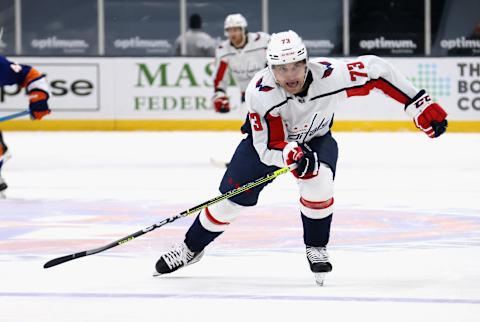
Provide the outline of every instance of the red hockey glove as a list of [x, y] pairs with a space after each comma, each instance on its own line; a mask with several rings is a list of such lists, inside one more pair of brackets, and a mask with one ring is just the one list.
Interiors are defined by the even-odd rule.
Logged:
[[288, 166], [294, 163], [297, 163], [297, 168], [291, 171], [296, 178], [304, 179], [308, 179], [314, 177], [318, 175], [319, 165], [318, 157], [316, 152], [314, 151], [305, 143], [300, 145], [296, 142], [290, 142], [284, 147], [283, 152], [283, 158], [286, 165]]
[[48, 106], [47, 101], [49, 98], [48, 86], [44, 77], [42, 77], [30, 82], [27, 86], [27, 91], [29, 99], [29, 107], [31, 118], [36, 120], [40, 120], [45, 116], [51, 113], [51, 112]]
[[228, 98], [223, 92], [219, 91], [217, 91], [214, 95], [212, 99], [214, 108], [216, 112], [223, 113], [228, 113], [230, 110], [230, 106]]
[[431, 138], [437, 137], [443, 134], [446, 130], [448, 126], [448, 121], [446, 120], [447, 114], [441, 106], [433, 102], [429, 95], [422, 89], [415, 97], [410, 104], [405, 107], [405, 111], [412, 117], [417, 128], [421, 129], [424, 132]]

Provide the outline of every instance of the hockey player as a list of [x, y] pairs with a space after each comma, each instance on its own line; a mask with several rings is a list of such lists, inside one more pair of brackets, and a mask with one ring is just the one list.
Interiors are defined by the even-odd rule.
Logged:
[[230, 105], [226, 90], [227, 88], [228, 73], [229, 68], [241, 92], [241, 102], [244, 102], [245, 92], [247, 85], [255, 73], [266, 67], [266, 57], [265, 53], [269, 36], [268, 34], [261, 32], [251, 33], [247, 31], [247, 20], [240, 14], [231, 14], [226, 17], [224, 24], [225, 35], [228, 39], [224, 41], [217, 47], [215, 55], [214, 89], [213, 104], [215, 111], [221, 113], [226, 113], [230, 111]]
[[[0, 86], [17, 84], [19, 86], [26, 89], [29, 99], [29, 107], [31, 118], [35, 120], [39, 120], [50, 113], [50, 110], [47, 103], [49, 96], [49, 92], [47, 83], [44, 76], [36, 69], [28, 65], [18, 64], [10, 61], [5, 57], [0, 55]], [[8, 156], [7, 152], [8, 149], [3, 139], [2, 133], [0, 131], [0, 197], [4, 197], [4, 192], [7, 188], [7, 185], [1, 175], [1, 169]]]
[[[423, 90], [418, 90], [390, 64], [376, 56], [363, 56], [349, 62], [331, 59], [308, 60], [307, 51], [300, 37], [293, 30], [272, 35], [267, 51], [268, 67], [257, 73], [247, 87], [246, 101], [249, 111], [250, 130], [247, 136], [238, 146], [220, 184], [220, 192], [224, 193], [286, 165], [294, 163], [298, 166], [293, 172], [299, 188], [299, 205], [303, 228], [307, 260], [318, 284], [323, 285], [324, 275], [332, 270], [326, 247], [329, 241], [334, 202], [333, 190], [338, 152], [337, 144], [331, 133], [334, 114], [340, 103], [351, 97], [367, 95], [372, 89], [377, 89], [405, 106], [406, 113], [412, 117], [416, 126], [432, 138], [438, 137], [445, 132], [447, 127], [446, 112]], [[160, 257], [156, 264], [156, 275], [170, 273], [180, 268], [198, 261], [203, 256], [205, 247], [226, 230], [241, 211], [255, 205], [264, 185], [208, 207], [201, 211], [187, 232], [184, 242]]]

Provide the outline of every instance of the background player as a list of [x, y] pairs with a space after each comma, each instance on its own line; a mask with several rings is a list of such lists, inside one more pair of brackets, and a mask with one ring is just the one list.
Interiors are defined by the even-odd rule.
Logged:
[[[35, 120], [39, 120], [50, 113], [50, 110], [47, 103], [49, 96], [49, 91], [45, 76], [36, 69], [28, 65], [14, 63], [10, 61], [5, 57], [0, 55], [0, 86], [15, 84], [26, 89], [29, 99], [29, 107], [31, 118]], [[7, 188], [7, 185], [1, 175], [2, 167], [7, 158], [8, 148], [3, 139], [2, 133], [0, 130], [0, 197], [4, 197], [4, 192]]]
[[[235, 81], [240, 90], [240, 97], [241, 102], [238, 113], [240, 118], [245, 118], [247, 113], [244, 103], [245, 99], [245, 91], [248, 84], [252, 77], [259, 71], [266, 67], [267, 63], [266, 58], [266, 48], [270, 36], [263, 32], [258, 32], [252, 33], [247, 30], [248, 23], [242, 14], [231, 14], [226, 17], [224, 24], [224, 31], [227, 38], [216, 48], [215, 59], [214, 86], [213, 106], [216, 112], [222, 113], [226, 113], [230, 112], [231, 106], [226, 91], [228, 83], [228, 71], [230, 70]], [[228, 166], [228, 162], [224, 160], [211, 159], [212, 164], [222, 167]], [[248, 124], [243, 124], [241, 131], [244, 133]]]
[[[376, 56], [363, 56], [349, 62], [332, 59], [323, 59], [314, 62], [308, 60], [307, 52], [302, 40], [295, 32], [289, 31], [272, 35], [267, 51], [268, 67], [256, 74], [248, 86], [246, 93], [246, 103], [249, 109], [250, 130], [247, 137], [239, 144], [220, 184], [220, 192], [224, 193], [286, 165], [297, 163], [297, 168], [293, 172], [299, 188], [299, 205], [308, 262], [318, 284], [323, 285], [324, 275], [332, 270], [326, 247], [329, 241], [334, 202], [333, 189], [338, 153], [338, 147], [330, 131], [334, 114], [341, 103], [350, 97], [367, 95], [372, 89], [377, 89], [404, 105], [406, 111], [414, 120], [416, 126], [432, 138], [444, 133], [447, 127], [446, 112], [423, 90], [418, 90], [403, 76], [388, 63]], [[182, 267], [196, 262], [202, 257], [205, 247], [226, 230], [241, 211], [256, 204], [263, 185], [202, 210], [186, 233], [184, 242], [160, 257], [156, 264], [157, 274], [170, 273]]]
[[[214, 87], [213, 105], [216, 112], [225, 113], [230, 111], [230, 105], [226, 90], [228, 83], [228, 71], [230, 70], [241, 92], [241, 104], [245, 99], [245, 91], [248, 84], [255, 73], [266, 67], [266, 57], [265, 52], [269, 38], [268, 34], [261, 32], [250, 33], [247, 29], [247, 22], [243, 15], [239, 14], [231, 14], [226, 17], [224, 24], [224, 29], [227, 40], [223, 41], [216, 49], [215, 58]], [[242, 110], [241, 117], [244, 117]]]
[[211, 36], [202, 30], [202, 17], [198, 14], [192, 14], [189, 19], [189, 28], [184, 35], [180, 35], [175, 42], [175, 50], [174, 55], [181, 56], [181, 45], [183, 38], [185, 38], [186, 46], [186, 52], [184, 56], [193, 57], [213, 57], [215, 52], [216, 42]]

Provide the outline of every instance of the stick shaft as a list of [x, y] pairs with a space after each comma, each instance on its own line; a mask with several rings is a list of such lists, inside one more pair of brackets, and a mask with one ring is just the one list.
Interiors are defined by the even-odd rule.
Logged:
[[291, 167], [284, 167], [246, 184], [242, 186], [229, 191], [225, 193], [184, 211], [174, 216], [167, 218], [148, 227], [101, 247], [68, 255], [53, 259], [44, 264], [44, 268], [48, 268], [54, 266], [79, 258], [95, 254], [126, 243], [136, 238], [172, 222], [180, 218], [184, 217], [227, 199], [272, 180], [281, 175], [290, 171]]
[[31, 113], [27, 110], [26, 110], [12, 114], [6, 116], [0, 117], [0, 122], [7, 121], [16, 118], [28, 115]]

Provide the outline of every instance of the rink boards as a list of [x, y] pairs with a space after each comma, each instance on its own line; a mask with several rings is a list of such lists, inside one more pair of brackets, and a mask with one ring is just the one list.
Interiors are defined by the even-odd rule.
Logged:
[[[213, 60], [208, 58], [192, 58], [188, 60], [178, 57], [168, 58], [112, 58], [98, 57], [82, 58], [48, 57], [42, 58], [10, 57], [14, 60], [34, 65], [47, 75], [52, 95], [49, 102], [53, 112], [43, 122], [30, 122], [26, 120], [11, 121], [0, 124], [0, 129], [11, 130], [205, 130], [237, 130], [243, 120], [246, 110], [240, 103], [240, 94], [233, 79], [229, 77], [228, 93], [232, 104], [232, 112], [227, 114], [215, 113], [211, 107]], [[480, 59], [476, 57], [459, 57], [455, 58], [386, 58], [418, 88], [425, 88], [449, 113], [450, 132], [480, 132]], [[374, 91], [367, 97], [356, 97], [348, 99], [335, 115], [335, 129], [343, 131], [416, 131], [411, 119], [403, 112], [403, 106], [379, 92]], [[7, 115], [26, 108], [27, 94], [15, 87], [3, 87], [0, 94], [0, 116]]]

